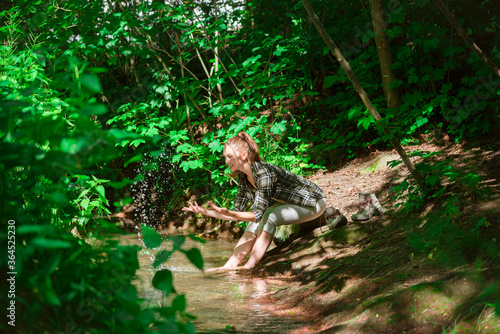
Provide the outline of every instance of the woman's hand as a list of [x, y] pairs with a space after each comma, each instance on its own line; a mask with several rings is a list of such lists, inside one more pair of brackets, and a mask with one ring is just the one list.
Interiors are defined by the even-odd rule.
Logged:
[[215, 211], [222, 214], [228, 214], [229, 212], [230, 211], [226, 208], [222, 208], [217, 206], [211, 201], [208, 202], [208, 203], [211, 208]]
[[205, 208], [200, 206], [195, 202], [189, 202], [189, 206], [187, 207], [183, 207], [182, 210], [185, 211], [190, 211], [195, 213], [199, 213], [205, 215], [209, 214], [208, 213], [208, 210]]
[[255, 216], [253, 212], [236, 212], [230, 211], [226, 208], [222, 208], [217, 206], [210, 200], [208, 203], [212, 210], [200, 206], [195, 202], [189, 202], [189, 206], [182, 208], [183, 211], [188, 211], [205, 215], [211, 217], [225, 220], [234, 221], [241, 220], [249, 222], [255, 222]]

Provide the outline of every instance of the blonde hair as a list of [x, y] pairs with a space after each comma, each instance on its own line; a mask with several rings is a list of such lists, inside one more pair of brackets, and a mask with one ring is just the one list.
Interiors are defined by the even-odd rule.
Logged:
[[248, 153], [248, 158], [251, 163], [256, 162], [261, 162], [262, 160], [260, 156], [258, 147], [254, 140], [245, 132], [239, 132], [238, 135], [226, 141], [223, 149], [225, 150], [228, 145], [233, 146], [237, 151], [242, 152], [244, 151]]

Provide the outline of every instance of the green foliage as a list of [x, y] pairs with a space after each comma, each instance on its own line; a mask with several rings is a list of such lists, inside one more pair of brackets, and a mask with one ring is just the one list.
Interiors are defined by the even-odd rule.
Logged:
[[[203, 270], [204, 263], [200, 252], [197, 248], [192, 248], [188, 250], [183, 249], [182, 246], [185, 242], [185, 236], [171, 236], [164, 238], [148, 225], [142, 224], [142, 233], [143, 241], [146, 247], [152, 249], [159, 247], [163, 242], [164, 240], [172, 242], [172, 250], [165, 251], [163, 248], [155, 257], [154, 267], [156, 268], [169, 259], [175, 251], [179, 251], [185, 254], [192, 264], [194, 264], [198, 269]], [[205, 243], [205, 240], [193, 235], [188, 235], [189, 238], [198, 242]], [[158, 279], [155, 281], [158, 282], [162, 280]], [[160, 276], [168, 274], [162, 273]]]
[[75, 191], [80, 192], [77, 198], [71, 202], [80, 210], [80, 215], [77, 219], [77, 225], [84, 226], [89, 222], [92, 217], [91, 215], [95, 214], [99, 216], [106, 214], [107, 215], [112, 214], [108, 208], [109, 204], [105, 194], [105, 189], [104, 184], [110, 181], [108, 180], [98, 179], [93, 174], [91, 179], [88, 175], [75, 175], [77, 181], [72, 185]]
[[143, 240], [146, 247], [149, 248], [154, 248], [158, 247], [162, 243], [162, 239], [161, 237], [154, 229], [147, 225], [143, 224], [142, 227]]
[[[114, 332], [127, 333], [173, 331], [184, 333], [195, 333], [191, 317], [177, 318], [172, 312], [183, 312], [186, 306], [182, 298], [177, 298], [170, 308], [144, 308], [132, 282], [139, 266], [137, 258], [138, 246], [119, 246], [116, 241], [106, 239], [102, 235], [119, 232], [115, 224], [104, 220], [91, 219], [92, 215], [110, 212], [105, 185], [121, 189], [127, 182], [110, 181], [101, 177], [106, 164], [121, 155], [120, 146], [122, 141], [141, 137], [118, 129], [103, 130], [98, 118], [109, 110], [95, 98], [102, 88], [93, 69], [70, 52], [57, 56], [45, 53], [40, 39], [30, 38], [31, 44], [23, 46], [14, 37], [19, 13], [14, 10], [5, 15], [12, 20], [2, 32], [8, 30], [9, 38], [2, 36], [8, 43], [0, 47], [0, 125], [0, 133], [2, 152], [0, 156], [0, 189], [2, 226], [9, 224], [15, 227], [15, 247], [11, 252], [11, 263], [4, 258], [0, 262], [4, 272], [15, 272], [15, 297], [9, 297], [16, 305], [16, 330], [25, 333], [52, 332]], [[91, 245], [87, 235], [77, 239], [69, 230], [75, 225], [84, 224], [102, 240]], [[187, 254], [198, 267], [201, 263], [199, 253], [190, 249]], [[3, 322], [0, 326], [1, 330], [13, 330]], [[0, 233], [1, 238], [7, 238], [5, 227]], [[46, 71], [50, 62], [51, 77]], [[2, 300], [8, 299], [3, 290]]]
[[[408, 155], [411, 157], [418, 157], [423, 158], [418, 162], [415, 165], [422, 175], [424, 188], [420, 188], [414, 179], [409, 176], [405, 177], [399, 184], [390, 189], [390, 194], [396, 201], [400, 200], [401, 202], [395, 205], [397, 209], [400, 205], [407, 212], [413, 212], [421, 208], [428, 199], [441, 199], [448, 198], [448, 196], [466, 198], [473, 200], [484, 199], [486, 194], [485, 188], [481, 186], [481, 179], [477, 174], [461, 170], [453, 166], [453, 161], [439, 159], [439, 152], [427, 152], [417, 150]], [[389, 165], [394, 167], [401, 163], [401, 161], [392, 161]]]
[[[144, 244], [148, 248], [155, 248], [160, 247], [164, 240], [172, 241], [172, 250], [161, 249], [155, 256], [154, 267], [157, 268], [171, 257], [174, 252], [179, 251], [185, 254], [192, 264], [194, 264], [198, 269], [203, 270], [204, 263], [200, 251], [196, 248], [192, 248], [188, 250], [181, 248], [185, 241], [185, 236], [175, 236], [163, 238], [153, 229], [147, 225], [142, 224], [142, 235]], [[184, 327], [187, 332], [194, 332], [194, 328], [191, 329], [190, 324], [196, 317], [186, 312], [186, 301], [184, 295], [178, 295], [173, 299], [171, 307], [162, 307], [157, 311], [170, 323], [176, 325], [175, 327], [179, 328], [179, 323], [183, 325], [180, 328]], [[172, 293], [176, 293], [173, 283], [173, 275], [171, 271], [167, 269], [161, 269], [156, 272], [151, 283], [156, 289], [161, 290], [164, 295], [168, 296]], [[193, 235], [189, 235], [190, 238], [196, 241], [204, 243], [205, 241]]]
[[[395, 135], [404, 143], [412, 142], [415, 137], [435, 128], [441, 128], [457, 140], [480, 136], [499, 124], [494, 115], [499, 109], [498, 82], [489, 70], [466, 46], [446, 20], [431, 2], [414, 2], [388, 1], [384, 12], [389, 22], [388, 30], [394, 61], [393, 65], [397, 78], [391, 85], [398, 88], [402, 94], [402, 105], [396, 110], [387, 110], [381, 89], [379, 71], [378, 57], [374, 47], [369, 9], [357, 3], [349, 4], [331, 3], [326, 13], [344, 13], [335, 17], [335, 27], [326, 27], [333, 38], [339, 45], [382, 117], [394, 130]], [[323, 78], [324, 97], [309, 105], [310, 115], [325, 115], [319, 118], [320, 132], [311, 134], [311, 139], [318, 143], [314, 148], [318, 153], [328, 151], [334, 152], [339, 149], [347, 150], [345, 158], [349, 158], [362, 148], [372, 145], [383, 145], [387, 138], [373, 131], [373, 119], [364, 111], [356, 93], [348, 84], [347, 75], [342, 71], [335, 68]], [[495, 15], [485, 18], [487, 7], [478, 11], [470, 5], [453, 1], [447, 4], [458, 18], [483, 15], [481, 19], [465, 22], [475, 33], [473, 37], [479, 39], [485, 52], [495, 55], [499, 52], [492, 41], [497, 38], [488, 33], [498, 27], [498, 19]], [[310, 47], [319, 54], [321, 47]], [[363, 14], [359, 15], [348, 14], [357, 11]], [[318, 3], [317, 9], [326, 5]], [[330, 21], [325, 14], [325, 22]]]
[[[87, 246], [79, 253], [67, 230], [76, 224], [90, 235], [102, 233], [113, 226], [92, 218], [113, 213], [134, 197], [133, 186], [150, 187], [140, 204], [157, 211], [177, 209], [187, 189], [197, 189], [221, 205], [229, 206], [236, 190], [221, 157], [224, 142], [241, 131], [247, 131], [260, 145], [263, 158], [301, 175], [317, 168], [332, 167], [339, 161], [351, 158], [370, 147], [386, 147], [389, 136], [382, 134], [309, 19], [299, 1], [254, 1], [232, 10], [222, 10], [213, 3], [184, 2], [180, 3], [150, 2], [69, 1], [59, 2], [18, 0], [15, 7], [1, 14], [0, 77], [1, 198], [0, 213], [3, 219], [16, 219], [22, 232], [18, 248], [29, 247], [19, 263], [31, 269], [39, 281], [23, 281], [20, 287], [27, 301], [38, 300], [29, 313], [35, 330], [49, 325], [56, 331], [62, 317], [74, 317], [74, 292], [94, 310], [94, 300], [107, 280], [108, 260], [95, 254], [107, 254], [121, 259], [132, 250], [114, 250], [111, 244], [95, 252]], [[397, 78], [391, 85], [402, 93], [402, 106], [387, 110], [379, 73], [380, 69], [368, 5], [362, 2], [311, 1], [332, 38], [337, 42], [388, 127], [404, 145], [436, 129], [449, 134], [456, 141], [473, 139], [498, 130], [499, 82], [467, 47], [429, 0], [408, 2], [386, 1], [387, 33], [391, 46]], [[424, 175], [426, 188], [423, 194], [409, 177], [393, 190], [396, 197], [404, 201], [407, 212], [421, 207], [426, 198], [440, 198], [448, 192], [481, 199], [484, 194], [477, 173], [460, 171], [455, 165], [424, 152], [417, 152], [424, 160], [416, 165]], [[498, 63], [499, 25], [493, 0], [477, 4], [454, 0], [447, 3], [478, 45]], [[82, 330], [95, 331], [113, 327], [141, 331], [137, 326], [150, 324], [151, 310], [136, 311], [136, 294], [126, 283], [126, 291], [113, 294], [112, 309], [122, 315], [114, 302], [125, 298], [132, 325], [97, 311], [92, 322], [76, 319]], [[173, 307], [157, 311], [169, 320], [156, 324], [158, 331], [193, 331], [189, 322], [174, 322], [173, 314], [184, 309], [184, 297], [177, 296]], [[62, 273], [78, 267], [102, 276], [102, 281], [81, 272], [84, 284], [72, 277], [65, 289], [59, 290]], [[197, 250], [181, 250], [178, 238], [174, 248], [183, 252], [200, 269], [203, 263]], [[160, 245], [155, 231], [143, 228], [149, 246]], [[166, 271], [154, 283], [171, 290]], [[173, 251], [159, 251], [156, 265], [169, 259]], [[72, 259], [62, 267], [65, 257], [57, 261], [55, 249]], [[26, 231], [45, 231], [43, 238]], [[166, 199], [162, 208], [156, 198]], [[55, 313], [57, 322], [47, 323]], [[40, 267], [51, 274], [41, 275]], [[453, 204], [447, 209], [453, 217]], [[50, 312], [43, 305], [53, 305]], [[125, 282], [133, 275], [127, 272]]]
[[[247, 131], [259, 142], [265, 159], [300, 174], [350, 158], [369, 147], [387, 145], [388, 136], [381, 134], [343, 72], [328, 54], [328, 50], [307, 17], [300, 3], [284, 2], [273, 3], [258, 0], [240, 10], [220, 11], [211, 4], [205, 6], [202, 13], [195, 11], [195, 3], [169, 4], [157, 2], [135, 6], [129, 3], [109, 7], [99, 0], [90, 7], [76, 1], [69, 1], [56, 7], [41, 3], [20, 8], [27, 25], [46, 40], [54, 58], [68, 52], [85, 57], [95, 70], [82, 77], [82, 86], [91, 93], [102, 90], [109, 112], [97, 112], [96, 119], [123, 137], [118, 144], [129, 150], [151, 150], [146, 138], [163, 137], [162, 143], [169, 145], [174, 152], [170, 159], [176, 167], [171, 169], [178, 183], [171, 191], [167, 186], [156, 186], [155, 191], [164, 191], [169, 197], [181, 201], [185, 189], [198, 189], [225, 206], [234, 195], [235, 189], [226, 185], [234, 184], [220, 158], [224, 142], [239, 131]], [[399, 78], [391, 84], [401, 90], [403, 103], [398, 110], [388, 110], [381, 90], [377, 52], [374, 46], [369, 11], [362, 3], [321, 3], [312, 1], [313, 7], [324, 8], [324, 18], [328, 31], [341, 48], [386, 123], [403, 143], [408, 143], [421, 134], [439, 128], [458, 139], [487, 133], [496, 123], [495, 112], [498, 108], [498, 87], [493, 77], [454, 34], [447, 21], [425, 1], [410, 3], [388, 1], [386, 11], [389, 24], [387, 31], [395, 60], [393, 67]], [[468, 22], [477, 37], [487, 36], [499, 24], [493, 16], [487, 19]], [[480, 17], [485, 14], [464, 3], [451, 3], [457, 16], [471, 12]], [[495, 56], [498, 52], [494, 46], [497, 36], [483, 44], [483, 49]], [[173, 210], [177, 204], [171, 201], [164, 209]], [[268, 17], [273, 10], [284, 15]], [[43, 13], [47, 13], [42, 21], [35, 13]], [[48, 31], [41, 26], [54, 26]]]
[[[172, 198], [182, 198], [181, 192], [188, 188], [200, 189], [218, 201], [230, 197], [235, 191], [225, 186], [230, 180], [220, 158], [223, 142], [239, 131], [247, 131], [260, 143], [266, 159], [301, 174], [351, 157], [371, 146], [387, 146], [388, 136], [381, 133], [349, 82], [346, 75], [329, 55], [323, 41], [309, 21], [300, 3], [257, 1], [233, 11], [223, 11], [211, 4], [205, 4], [201, 13], [194, 3], [170, 4], [158, 2], [136, 5], [126, 2], [109, 6], [100, 0], [89, 6], [77, 1], [68, 1], [57, 6], [41, 3], [19, 6], [24, 24], [38, 34], [50, 48], [52, 59], [68, 54], [84, 57], [89, 61], [89, 70], [80, 69], [81, 87], [89, 93], [100, 92], [108, 110], [95, 106], [91, 109], [96, 121], [112, 128], [120, 138], [119, 145], [130, 151], [153, 149], [144, 142], [158, 137], [174, 151], [171, 161], [180, 169], [175, 178], [182, 180]], [[481, 135], [493, 129], [498, 122], [495, 115], [499, 108], [498, 86], [492, 75], [453, 32], [445, 18], [427, 0], [408, 3], [389, 1], [384, 11], [389, 23], [387, 31], [395, 60], [393, 66], [398, 78], [391, 85], [401, 90], [403, 104], [396, 110], [388, 110], [380, 84], [379, 65], [369, 10], [363, 3], [312, 2], [313, 8], [324, 8], [324, 18], [328, 32], [339, 45], [388, 126], [403, 143], [409, 143], [422, 134], [439, 128], [457, 140]], [[494, 15], [485, 19], [467, 22], [487, 53], [497, 58], [496, 42], [499, 37], [490, 33], [499, 25]], [[468, 12], [483, 19], [491, 4], [486, 2], [485, 8], [473, 8], [468, 4], [452, 2], [457, 18]], [[66, 147], [78, 148], [69, 140]], [[47, 13], [42, 20], [39, 13]]]
[[143, 329], [154, 321], [154, 314], [149, 310], [140, 308], [136, 289], [131, 283], [138, 268], [137, 253], [138, 248], [131, 246], [117, 246], [111, 242], [95, 248], [81, 240], [75, 239], [70, 233], [46, 223], [34, 223], [34, 225], [22, 224], [17, 225], [16, 270], [16, 305], [24, 312], [17, 312], [16, 322], [18, 330], [29, 333], [43, 330], [72, 332], [81, 331], [101, 331], [107, 328], [126, 333], [132, 333]]

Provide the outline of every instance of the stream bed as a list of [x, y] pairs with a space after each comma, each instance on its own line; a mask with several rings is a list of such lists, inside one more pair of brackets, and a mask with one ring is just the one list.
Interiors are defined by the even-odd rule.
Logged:
[[[182, 252], [175, 252], [173, 256], [159, 268], [153, 268], [154, 255], [162, 248], [171, 249], [171, 245], [167, 240], [155, 251], [146, 249], [136, 233], [118, 236], [121, 245], [137, 245], [144, 248], [138, 253], [140, 268], [137, 272], [138, 278], [135, 283], [140, 297], [145, 299], [150, 306], [169, 305], [171, 298], [164, 297], [160, 291], [151, 286], [151, 281], [156, 271], [162, 269], [169, 269], [173, 274], [174, 287], [177, 293], [186, 295], [187, 312], [198, 317], [194, 322], [198, 333], [287, 333], [308, 324], [296, 321], [291, 317], [276, 317], [263, 310], [257, 299], [267, 294], [283, 288], [283, 286], [270, 284], [263, 278], [250, 277], [243, 274], [232, 272], [203, 272], [197, 269]], [[207, 240], [205, 245], [187, 238], [182, 248], [187, 250], [193, 247], [198, 248], [203, 256], [205, 269], [218, 267], [224, 264], [234, 248], [236, 241], [216, 240]]]

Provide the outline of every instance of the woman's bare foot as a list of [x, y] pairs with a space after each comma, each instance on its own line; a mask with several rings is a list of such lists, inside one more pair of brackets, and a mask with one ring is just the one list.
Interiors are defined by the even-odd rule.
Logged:
[[208, 272], [220, 272], [236, 270], [242, 268], [240, 267], [218, 267], [214, 268], [209, 268], [204, 271]]

